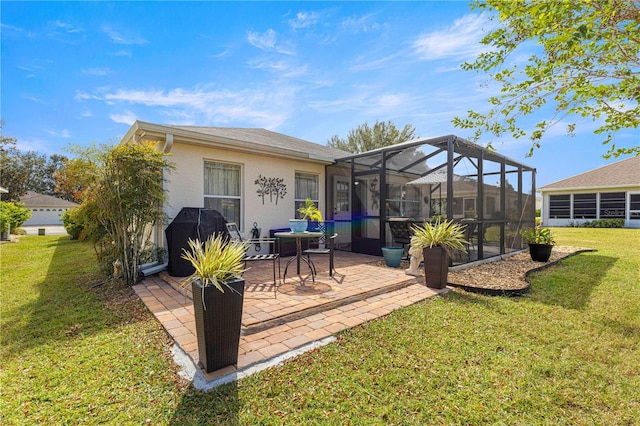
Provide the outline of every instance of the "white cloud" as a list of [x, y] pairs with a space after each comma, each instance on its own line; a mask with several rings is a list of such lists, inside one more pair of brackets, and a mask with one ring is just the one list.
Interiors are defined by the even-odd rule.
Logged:
[[88, 118], [93, 116], [92, 112], [90, 110], [86, 110], [82, 112], [81, 111], [80, 116], [82, 118]]
[[250, 30], [247, 35], [247, 41], [252, 45], [266, 52], [270, 52], [274, 51], [276, 52], [290, 55], [294, 53], [292, 48], [283, 43], [277, 43], [277, 33], [272, 28], [261, 34]]
[[308, 69], [306, 65], [300, 66], [292, 65], [285, 61], [263, 61], [250, 64], [250, 66], [257, 69], [261, 69], [271, 71], [277, 73], [282, 77], [291, 78], [295, 77], [299, 77], [306, 74]]
[[308, 28], [318, 23], [320, 18], [320, 14], [316, 12], [298, 12], [295, 19], [289, 20], [289, 25], [294, 29]]
[[[122, 89], [91, 97], [113, 105], [125, 103], [153, 108], [149, 113], [162, 114], [172, 124], [226, 125], [231, 122], [235, 125], [247, 125], [275, 129], [288, 119], [294, 110], [293, 104], [297, 101], [297, 89], [292, 86], [285, 86], [280, 82], [235, 92], [228, 90], [215, 91], [205, 87], [196, 88], [192, 90], [181, 88], [169, 90], [130, 90]], [[121, 114], [113, 114], [109, 116], [113, 121], [130, 124], [135, 120], [135, 115], [129, 111]]]
[[36, 103], [44, 105], [46, 103], [41, 99], [31, 95], [23, 95], [22, 98]]
[[453, 23], [450, 27], [444, 30], [434, 31], [421, 35], [414, 43], [415, 54], [422, 60], [437, 60], [449, 58], [458, 59], [473, 58], [482, 51], [486, 51], [487, 47], [479, 43], [485, 32], [484, 27], [489, 21], [482, 15], [476, 15], [470, 14], [457, 19]]
[[148, 41], [141, 37], [130, 33], [123, 33], [115, 30], [109, 26], [106, 25], [102, 27], [102, 31], [110, 38], [112, 42], [117, 44], [132, 45], [142, 45], [147, 43]]
[[339, 27], [345, 30], [355, 33], [366, 32], [364, 33], [377, 32], [388, 28], [387, 24], [382, 24], [374, 20], [375, 14], [368, 14], [359, 17], [355, 16], [347, 18], [340, 22]]
[[71, 136], [70, 132], [66, 129], [64, 129], [60, 131], [48, 130], [47, 132], [48, 134], [54, 137], [65, 138], [70, 138]]
[[137, 120], [137, 116], [132, 112], [126, 109], [123, 113], [119, 114], [109, 114], [109, 118], [113, 121], [117, 123], [123, 123], [121, 124], [131, 125]]
[[265, 51], [274, 49], [276, 44], [277, 34], [273, 29], [269, 29], [264, 33], [260, 34], [251, 30], [247, 35], [247, 39], [249, 43], [258, 48]]
[[44, 154], [49, 155], [55, 153], [50, 140], [45, 140], [38, 138], [26, 138], [22, 137], [17, 139], [16, 148], [24, 152], [31, 151], [35, 151], [40, 154]]
[[76, 27], [71, 24], [63, 22], [59, 20], [57, 20], [53, 22], [53, 26], [57, 29], [63, 31], [67, 33], [77, 33], [82, 32], [82, 29]]
[[93, 98], [92, 97], [92, 96], [85, 92], [80, 91], [76, 91], [76, 95], [74, 97], [75, 100], [80, 101], [85, 101]]
[[349, 67], [349, 71], [366, 71], [370, 70], [381, 69], [388, 65], [391, 62], [403, 56], [403, 52], [397, 52], [388, 56], [369, 61], [370, 62], [356, 64]]

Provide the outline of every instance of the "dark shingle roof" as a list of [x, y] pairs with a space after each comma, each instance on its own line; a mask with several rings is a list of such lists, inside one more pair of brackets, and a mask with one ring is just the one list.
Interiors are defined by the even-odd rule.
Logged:
[[310, 156], [331, 159], [339, 158], [350, 154], [343, 151], [326, 146], [260, 128], [237, 128], [215, 127], [189, 126], [170, 126], [174, 128], [225, 138], [248, 142], [267, 147], [271, 147], [297, 151], [309, 154]]
[[30, 208], [35, 207], [74, 207], [78, 206], [78, 204], [52, 196], [38, 193], [33, 191], [29, 191], [20, 198], [20, 202], [24, 203], [26, 207]]
[[540, 187], [539, 190], [544, 191], [563, 189], [592, 188], [603, 187], [629, 186], [640, 185], [640, 156], [636, 156], [611, 164], [562, 180]]

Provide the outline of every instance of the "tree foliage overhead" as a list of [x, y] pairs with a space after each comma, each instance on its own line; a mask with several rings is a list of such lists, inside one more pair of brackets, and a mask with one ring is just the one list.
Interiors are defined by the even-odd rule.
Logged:
[[328, 146], [334, 148], [353, 153], [359, 153], [396, 144], [410, 140], [415, 138], [415, 127], [407, 123], [402, 130], [398, 130], [394, 123], [390, 121], [385, 122], [381, 121], [377, 121], [371, 128], [367, 122], [350, 131], [346, 139], [342, 139], [338, 135], [334, 135], [327, 143]]
[[[610, 144], [608, 155], [640, 154], [640, 147], [618, 148], [612, 143], [614, 133], [623, 129], [637, 128], [640, 123], [640, 0], [549, 1], [476, 0], [472, 7], [490, 13], [491, 19], [501, 22], [480, 41], [491, 48], [478, 56], [474, 62], [463, 64], [463, 69], [488, 73], [489, 77], [502, 86], [500, 95], [489, 98], [491, 109], [485, 114], [470, 110], [466, 118], [457, 117], [452, 121], [457, 127], [475, 129], [475, 140], [485, 133], [499, 137], [507, 133], [516, 138], [528, 136], [533, 141], [529, 156], [539, 147], [545, 133], [550, 127], [567, 122], [567, 134], [573, 134], [578, 120], [585, 118], [596, 120], [599, 126], [594, 133], [603, 135], [603, 143]], [[525, 130], [524, 117], [549, 104], [555, 107], [555, 115], [536, 124], [534, 129]], [[512, 64], [517, 53], [527, 48], [532, 40], [542, 48], [542, 53], [529, 55], [523, 68]]]

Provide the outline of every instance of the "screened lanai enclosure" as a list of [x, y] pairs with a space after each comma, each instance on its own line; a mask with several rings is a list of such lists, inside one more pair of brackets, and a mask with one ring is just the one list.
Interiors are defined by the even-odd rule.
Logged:
[[526, 166], [454, 135], [418, 139], [336, 160], [335, 164], [327, 167], [327, 217], [335, 221], [338, 249], [380, 256], [382, 246], [407, 246], [411, 233], [411, 225], [434, 219], [438, 216], [464, 223], [468, 253], [456, 253], [453, 260], [454, 264], [466, 263], [516, 251], [524, 247], [518, 230], [535, 225], [535, 169]]

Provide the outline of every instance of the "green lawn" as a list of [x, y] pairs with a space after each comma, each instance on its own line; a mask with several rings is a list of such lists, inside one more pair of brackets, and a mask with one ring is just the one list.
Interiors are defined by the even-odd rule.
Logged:
[[205, 394], [190, 389], [176, 377], [176, 368], [168, 355], [168, 339], [130, 290], [107, 286], [91, 288], [98, 280], [90, 246], [60, 237], [23, 237], [20, 243], [0, 245], [1, 351], [1, 424], [10, 424], [290, 424], [416, 424], [543, 424], [624, 425], [639, 424], [640, 414], [640, 230], [564, 228], [554, 230], [559, 244], [592, 247], [598, 252], [580, 254], [534, 276], [532, 293], [522, 298], [489, 297], [459, 292], [408, 307], [381, 319], [340, 334], [337, 342], [294, 359], [278, 369], [268, 370]]

